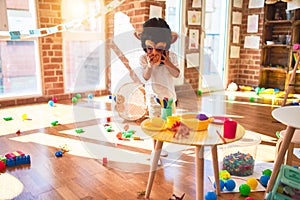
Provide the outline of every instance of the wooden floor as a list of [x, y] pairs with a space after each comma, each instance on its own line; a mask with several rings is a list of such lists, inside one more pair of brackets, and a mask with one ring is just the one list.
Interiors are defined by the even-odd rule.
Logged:
[[[101, 200], [108, 199], [114, 200], [137, 199], [139, 192], [145, 191], [148, 177], [149, 163], [152, 142], [142, 143], [130, 141], [122, 143], [113, 141], [113, 137], [108, 136], [108, 140], [96, 140], [91, 137], [84, 137], [85, 132], [80, 134], [74, 133], [74, 129], [81, 128], [85, 131], [94, 126], [103, 126], [106, 121], [106, 114], [97, 110], [110, 110], [110, 104], [106, 97], [95, 101], [93, 105], [96, 110], [95, 117], [89, 117], [85, 119], [73, 119], [69, 116], [72, 109], [68, 102], [58, 102], [57, 107], [51, 108], [46, 104], [12, 108], [1, 108], [0, 113], [1, 118], [10, 114], [16, 116], [11, 122], [2, 121], [0, 133], [0, 154], [20, 150], [31, 156], [32, 161], [30, 165], [8, 168], [5, 173], [0, 174], [0, 199], [9, 196], [14, 199], [68, 199], [72, 200], [79, 199], [87, 200], [92, 199], [97, 199]], [[195, 199], [194, 153], [192, 148], [187, 147], [178, 152], [171, 152], [168, 157], [162, 159], [163, 165], [157, 172], [154, 185], [151, 194], [151, 200], [167, 200], [174, 194], [180, 196], [185, 193], [184, 200], [191, 200]], [[284, 129], [284, 125], [276, 122], [271, 116], [271, 111], [276, 108], [269, 105], [242, 101], [230, 101], [225, 103], [227, 115], [235, 119], [249, 131], [262, 134], [262, 141], [257, 153], [257, 157], [260, 161], [273, 162], [276, 139], [275, 132]], [[85, 147], [83, 142], [87, 142], [92, 145], [100, 145], [112, 154], [117, 149], [126, 150], [142, 154], [141, 161], [137, 163], [131, 162], [126, 163], [120, 154], [120, 162], [115, 158], [108, 157], [108, 163], [103, 166], [103, 155], [93, 157], [92, 147]], [[212, 176], [211, 155], [205, 155], [205, 177]], [[60, 158], [55, 157], [55, 153], [64, 142], [69, 145], [69, 151]], [[32, 119], [27, 122], [31, 126], [26, 126], [16, 118], [26, 111]], [[237, 193], [223, 194], [217, 199], [245, 199]], [[206, 177], [205, 182], [205, 192], [213, 190], [211, 182]], [[263, 199], [263, 191], [249, 194], [255, 199]], [[50, 126], [51, 115], [56, 117], [59, 122], [57, 126]], [[21, 132], [19, 136], [15, 133], [19, 128]], [[75, 118], [81, 115], [79, 110]], [[59, 110], [62, 106], [64, 110]], [[112, 132], [106, 134], [116, 134]]]

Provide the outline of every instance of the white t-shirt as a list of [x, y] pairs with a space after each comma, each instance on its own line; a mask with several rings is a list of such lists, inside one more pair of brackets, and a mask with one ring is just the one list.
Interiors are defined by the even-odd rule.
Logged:
[[[147, 103], [150, 103], [151, 98], [156, 97], [163, 99], [164, 98], [173, 98], [174, 103], [176, 100], [175, 85], [174, 87], [173, 78], [174, 78], [170, 73], [166, 66], [162, 65], [151, 68], [153, 69], [152, 70], [152, 71], [150, 79], [144, 82], [145, 83], [146, 99]], [[171, 62], [172, 62], [174, 66], [178, 67], [177, 55], [173, 52], [169, 52], [169, 58]], [[143, 69], [144, 69], [148, 66], [146, 53], [140, 57], [140, 64]]]

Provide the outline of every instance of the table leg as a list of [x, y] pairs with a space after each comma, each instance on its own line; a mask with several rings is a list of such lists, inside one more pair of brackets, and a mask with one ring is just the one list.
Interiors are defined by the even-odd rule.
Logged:
[[156, 142], [155, 148], [154, 155], [152, 163], [150, 167], [150, 171], [148, 179], [146, 191], [145, 196], [145, 198], [149, 198], [150, 196], [151, 191], [155, 175], [158, 164], [158, 162], [160, 158], [161, 150], [162, 150], [163, 142], [158, 140]]
[[195, 168], [196, 174], [196, 200], [202, 200], [204, 196], [203, 192], [204, 184], [203, 185], [204, 179], [204, 146], [196, 146], [195, 152], [196, 154], [195, 160], [196, 164], [196, 170]]
[[271, 176], [267, 186], [266, 193], [270, 192], [271, 191], [273, 187], [279, 171], [281, 165], [285, 156], [287, 150], [294, 134], [295, 128], [288, 126], [285, 134], [283, 138], [283, 139], [280, 149], [279, 147], [279, 152], [275, 161]]
[[212, 161], [214, 172], [215, 181], [216, 185], [216, 194], [219, 195], [220, 195], [220, 186], [219, 169], [218, 156], [217, 149], [217, 145], [213, 145], [215, 146], [211, 146], [212, 157]]

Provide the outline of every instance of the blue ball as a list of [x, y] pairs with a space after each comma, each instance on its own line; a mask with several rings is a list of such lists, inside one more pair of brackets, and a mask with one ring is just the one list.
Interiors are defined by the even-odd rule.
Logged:
[[267, 187], [268, 182], [270, 178], [270, 176], [266, 175], [262, 175], [260, 178], [260, 183], [265, 187]]
[[231, 179], [228, 179], [225, 183], [225, 188], [229, 191], [233, 191], [235, 189], [236, 185], [235, 181]]
[[88, 94], [88, 99], [93, 99], [93, 94]]
[[56, 153], [55, 151], [55, 156], [58, 157], [62, 157], [62, 153], [63, 155], [62, 151], [57, 151]]
[[208, 191], [205, 195], [205, 200], [217, 200], [217, 196], [215, 192], [211, 191], [209, 193]]
[[52, 108], [54, 105], [54, 101], [53, 100], [49, 100], [48, 103]]
[[[225, 182], [222, 180], [220, 180], [220, 190], [222, 191], [223, 190], [225, 186]], [[214, 188], [216, 188], [216, 183], [214, 183]]]

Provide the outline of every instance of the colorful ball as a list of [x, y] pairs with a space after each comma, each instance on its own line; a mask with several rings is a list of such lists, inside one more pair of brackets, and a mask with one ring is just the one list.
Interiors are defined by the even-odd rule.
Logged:
[[49, 100], [48, 102], [48, 106], [49, 104], [52, 108], [54, 105], [54, 101], [53, 100]]
[[22, 114], [21, 118], [22, 116], [22, 120], [27, 120], [27, 114]]
[[91, 94], [88, 94], [88, 97], [87, 95], [88, 99], [92, 100], [90, 99], [93, 99], [93, 94], [89, 93]]
[[247, 180], [247, 184], [250, 186], [251, 190], [252, 190], [256, 189], [258, 185], [258, 181], [254, 178], [250, 178]]
[[205, 195], [205, 200], [217, 200], [217, 196], [215, 192], [211, 191], [209, 193], [208, 191]]
[[82, 98], [81, 97], [81, 93], [80, 95], [79, 93], [74, 96], [78, 99]]
[[243, 200], [255, 200], [255, 199], [251, 197], [247, 197]]
[[75, 97], [72, 98], [72, 103], [77, 103], [77, 98]]
[[[225, 182], [222, 180], [220, 180], [220, 190], [222, 191], [223, 190], [225, 186]], [[216, 183], [214, 183], [214, 188], [216, 188]]]
[[225, 188], [229, 191], [233, 191], [235, 189], [236, 185], [235, 181], [232, 179], [228, 179], [225, 183]]
[[198, 90], [197, 93], [200, 97], [202, 95], [202, 91], [200, 90]]
[[266, 169], [264, 170], [263, 170], [262, 174], [264, 175], [271, 176], [272, 172], [270, 169]]
[[266, 175], [262, 175], [260, 178], [260, 183], [265, 187], [267, 187], [268, 182], [270, 178], [270, 176]]
[[53, 97], [52, 100], [54, 103], [57, 103], [57, 98], [55, 97]]
[[247, 184], [242, 184], [241, 186], [240, 184], [239, 191], [241, 195], [246, 197], [250, 194], [251, 190], [250, 186]]
[[255, 100], [255, 98], [254, 97], [250, 97], [249, 100], [250, 102], [254, 102]]
[[56, 153], [55, 151], [55, 156], [58, 157], [62, 157], [63, 154], [62, 151], [57, 151]]

